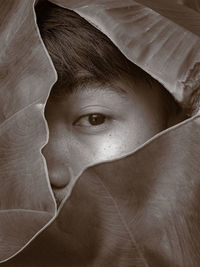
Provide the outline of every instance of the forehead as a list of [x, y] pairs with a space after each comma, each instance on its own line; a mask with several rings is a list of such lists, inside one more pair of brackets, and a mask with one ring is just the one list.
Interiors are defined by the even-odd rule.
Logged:
[[74, 96], [74, 97], [78, 96], [85, 95], [85, 96], [94, 94], [96, 95], [101, 94], [108, 95], [116, 94], [120, 97], [124, 97], [123, 98], [128, 96], [128, 94], [133, 94], [136, 89], [137, 85], [134, 78], [127, 75], [127, 76], [123, 75], [118, 78], [114, 81], [104, 83], [93, 81], [86, 82], [84, 81], [83, 81], [82, 85], [80, 81], [78, 85], [70, 86], [68, 84], [64, 84], [58, 83], [53, 87], [48, 101], [54, 101], [54, 102], [67, 100], [70, 96]]

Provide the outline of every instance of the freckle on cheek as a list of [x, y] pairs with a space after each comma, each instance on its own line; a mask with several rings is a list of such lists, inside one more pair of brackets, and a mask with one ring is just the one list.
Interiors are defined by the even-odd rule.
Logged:
[[115, 145], [106, 145], [108, 146], [100, 147], [102, 148], [98, 151], [98, 155], [99, 159], [106, 160], [108, 160], [112, 158], [118, 157], [121, 153], [120, 154], [121, 147], [119, 147]]

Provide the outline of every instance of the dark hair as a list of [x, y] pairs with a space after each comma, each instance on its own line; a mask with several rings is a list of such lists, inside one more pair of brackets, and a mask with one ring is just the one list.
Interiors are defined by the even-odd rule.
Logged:
[[107, 83], [115, 80], [123, 74], [132, 75], [136, 78], [138, 76], [148, 77], [149, 75], [127, 59], [112, 42], [109, 38], [76, 13], [70, 10], [59, 7], [47, 1], [39, 3], [36, 7], [37, 23], [44, 43], [49, 53], [58, 74], [58, 83], [67, 85], [68, 90], [86, 82], [94, 82]]
[[171, 111], [171, 106], [176, 106], [173, 98], [165, 88], [148, 74], [126, 58], [116, 46], [112, 42], [108, 37], [75, 12], [58, 6], [47, 1], [42, 0], [38, 3], [36, 7], [37, 22], [41, 36], [52, 60], [58, 75], [58, 80], [52, 90], [51, 94], [58, 96], [63, 95], [63, 91], [68, 90], [91, 83], [108, 84], [120, 79], [124, 75], [132, 76], [133, 82], [142, 81], [151, 85], [151, 87], [156, 87], [163, 91], [164, 103], [167, 113]]

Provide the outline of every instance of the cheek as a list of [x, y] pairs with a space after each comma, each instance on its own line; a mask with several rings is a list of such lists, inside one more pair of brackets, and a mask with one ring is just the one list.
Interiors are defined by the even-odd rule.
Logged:
[[[101, 162], [118, 158], [131, 152], [135, 149], [146, 140], [145, 137], [141, 136], [138, 131], [134, 131], [134, 127], [130, 128], [131, 127], [121, 127], [106, 134], [95, 136], [92, 135], [88, 137], [82, 142], [80, 144], [82, 155], [87, 161], [87, 165], [91, 165], [95, 163]], [[81, 154], [78, 155], [81, 157]]]
[[94, 162], [99, 162], [112, 159], [119, 156], [123, 154], [123, 151], [125, 151], [127, 145], [124, 140], [117, 135], [112, 133], [107, 136], [98, 136], [97, 138], [93, 138], [96, 140], [90, 140], [90, 143], [88, 144], [88, 148], [90, 151], [90, 155], [92, 155], [91, 160]]
[[87, 136], [80, 141], [79, 139], [80, 154], [77, 154], [77, 159], [83, 157], [85, 158], [85, 165], [91, 165], [95, 163], [102, 162], [108, 160], [116, 159], [126, 155], [127, 154], [132, 152], [149, 139], [153, 136], [159, 132], [164, 129], [160, 123], [157, 123], [150, 127], [148, 121], [144, 124], [144, 120], [140, 121], [135, 120], [131, 120], [123, 124], [118, 125], [109, 132], [101, 135], [93, 135]]
[[[116, 134], [112, 132], [106, 135], [92, 135], [86, 136], [79, 138], [72, 136], [65, 139], [66, 145], [68, 148], [68, 163], [70, 166], [74, 175], [76, 176], [81, 172], [87, 167], [104, 161], [116, 158], [122, 155], [127, 151], [128, 147], [127, 138], [122, 138], [120, 132]], [[58, 151], [62, 160], [66, 160], [66, 153], [63, 148]], [[68, 143], [70, 139], [70, 144]]]

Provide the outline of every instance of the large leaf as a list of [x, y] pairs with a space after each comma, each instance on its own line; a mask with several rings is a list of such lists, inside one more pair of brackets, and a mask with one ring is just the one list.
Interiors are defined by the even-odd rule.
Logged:
[[121, 267], [146, 266], [179, 267], [199, 266], [200, 258], [199, 244], [200, 240], [200, 232], [199, 228], [200, 214], [199, 206], [200, 194], [199, 189], [200, 185], [199, 168], [200, 163], [199, 150], [200, 141], [199, 137], [200, 131], [197, 127], [200, 122], [200, 118], [196, 117], [184, 124], [165, 133], [131, 155], [117, 161], [101, 164], [90, 168], [81, 175], [69, 198], [65, 203], [60, 212], [57, 219], [28, 246], [18, 255], [2, 266], [9, 266], [22, 267], [29, 266], [46, 267], [57, 266], [62, 267], [66, 266], [71, 267], [85, 266], [92, 267]]
[[[123, 159], [109, 163], [105, 163], [89, 169], [75, 182], [75, 187], [71, 184], [72, 193], [66, 200], [57, 217], [54, 200], [50, 186], [45, 161], [41, 153], [42, 148], [48, 140], [48, 130], [44, 118], [44, 108], [50, 89], [56, 78], [55, 71], [38, 34], [33, 11], [33, 1], [14, 0], [0, 1], [1, 42], [0, 57], [0, 92], [1, 96], [0, 115], [0, 186], [0, 260], [6, 260], [21, 251], [17, 256], [1, 264], [7, 266], [74, 266], [90, 266], [95, 267], [102, 266], [181, 266], [199, 266], [199, 182], [199, 116], [162, 134], [133, 154]], [[191, 24], [199, 20], [198, 14], [189, 7], [168, 1], [162, 9], [163, 0], [147, 1], [139, 0], [135, 1], [71, 0], [58, 0], [53, 2], [75, 10], [108, 35], [127, 57], [155, 77], [184, 105], [193, 105], [198, 96], [196, 92], [199, 82], [199, 43], [198, 24], [194, 29]], [[188, 14], [187, 20], [182, 19], [183, 14]]]
[[0, 34], [0, 102], [0, 261], [8, 258], [18, 252], [41, 228], [45, 226], [48, 222], [55, 214], [55, 204], [49, 184], [46, 166], [41, 150], [47, 141], [48, 130], [44, 118], [44, 105], [49, 92], [50, 88], [56, 77], [55, 72], [52, 67], [39, 37], [35, 23], [33, 8], [33, 1], [13, 0], [4, 1], [0, 0], [0, 23], [1, 27]]
[[172, 0], [168, 1], [162, 0], [130, 0], [122, 1], [118, 0], [114, 1], [94, 0], [96, 1], [82, 0], [77, 1], [55, 0], [50, 1], [64, 7], [73, 9], [105, 33], [119, 48], [128, 58], [147, 72], [165, 86], [183, 106], [193, 105], [195, 109], [198, 104], [194, 92], [197, 96], [197, 88], [199, 88], [200, 80], [199, 74], [200, 68], [200, 15], [192, 9], [180, 2]]

